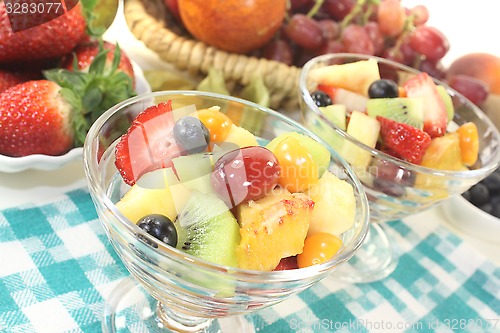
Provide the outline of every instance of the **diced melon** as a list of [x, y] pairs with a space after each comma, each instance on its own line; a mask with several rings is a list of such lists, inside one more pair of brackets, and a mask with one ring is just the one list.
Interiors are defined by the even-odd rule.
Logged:
[[[371, 148], [375, 147], [377, 142], [380, 130], [380, 125], [378, 121], [364, 113], [358, 112], [352, 112], [347, 128], [347, 133], [362, 143]], [[363, 170], [369, 165], [371, 158], [371, 153], [363, 148], [352, 142], [346, 140], [342, 148], [340, 153], [343, 158], [355, 168]]]
[[203, 153], [182, 156], [172, 159], [172, 161], [180, 183], [185, 187], [191, 190], [196, 190], [203, 193], [213, 193], [213, 190], [211, 186], [210, 178], [213, 168], [213, 162], [211, 154]]
[[346, 106], [342, 104], [333, 104], [325, 107], [319, 107], [320, 111], [324, 114], [326, 118], [334, 124], [341, 129], [345, 131], [346, 129]]
[[355, 221], [356, 207], [356, 201], [353, 189], [351, 185], [345, 181], [340, 179], [327, 170], [323, 175], [317, 184], [312, 186], [305, 192], [315, 203], [311, 218], [308, 234], [312, 234], [322, 232], [333, 234], [338, 236], [353, 227]]
[[315, 68], [310, 71], [309, 75], [309, 79], [320, 84], [325, 84], [346, 89], [368, 97], [368, 89], [372, 82], [380, 79], [380, 75], [378, 65], [376, 59], [370, 59], [368, 60], [358, 61], [350, 63]]
[[191, 194], [191, 191], [179, 183], [171, 168], [166, 168], [153, 171], [142, 176], [136, 184], [130, 188], [130, 189], [116, 205], [120, 212], [131, 221], [135, 223], [144, 216], [152, 214], [161, 214], [166, 216], [173, 221], [184, 207]]
[[305, 115], [304, 121], [308, 129], [312, 131], [327, 143], [333, 150], [338, 151], [341, 149], [344, 140], [324, 121], [315, 115], [313, 115], [311, 111]]

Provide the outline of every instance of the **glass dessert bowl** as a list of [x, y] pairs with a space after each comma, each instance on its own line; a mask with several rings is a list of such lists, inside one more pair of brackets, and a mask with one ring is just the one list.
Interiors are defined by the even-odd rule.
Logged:
[[[369, 201], [371, 225], [368, 235], [362, 247], [350, 262], [337, 272], [336, 277], [353, 282], [367, 282], [379, 280], [389, 275], [397, 266], [396, 246], [383, 229], [383, 223], [404, 218], [430, 208], [455, 195], [459, 195], [494, 171], [500, 163], [499, 132], [480, 109], [464, 97], [443, 83], [411, 68], [383, 58], [353, 54], [328, 54], [311, 59], [302, 69], [299, 80], [302, 120], [305, 126], [323, 139], [351, 165], [364, 186]], [[477, 139], [473, 140], [466, 135], [474, 132]]]
[[[281, 270], [259, 270], [249, 264], [243, 269], [241, 263], [232, 266], [234, 255], [226, 256], [227, 244], [240, 235], [217, 236], [217, 232], [227, 229], [230, 222], [218, 223], [216, 232], [205, 225], [199, 225], [188, 232], [202, 232], [186, 241], [186, 233], [176, 233], [175, 242], [160, 237], [164, 242], [152, 236], [137, 220], [156, 198], [143, 194], [149, 191], [157, 191], [172, 200], [174, 209], [178, 209], [177, 217], [170, 215], [171, 211], [159, 210], [169, 217], [176, 230], [182, 230], [205, 220], [215, 221], [210, 214], [219, 210], [225, 201], [215, 197], [209, 188], [215, 173], [211, 171], [215, 161], [223, 159], [217, 155], [231, 136], [238, 145], [226, 152], [240, 151], [239, 146], [247, 146], [240, 140], [256, 140], [254, 149], [267, 144], [281, 134], [291, 132], [304, 134], [324, 148], [326, 144], [301, 125], [274, 111], [240, 99], [210, 93], [191, 91], [172, 91], [146, 94], [122, 102], [106, 112], [96, 121], [89, 132], [84, 147], [84, 164], [90, 192], [100, 220], [112, 245], [137, 284], [125, 283], [114, 290], [106, 307], [103, 328], [105, 332], [125, 331], [127, 324], [139, 325], [141, 331], [162, 332], [218, 332], [228, 325], [239, 332], [252, 331], [249, 323], [240, 316], [277, 303], [312, 286], [351, 258], [362, 242], [368, 230], [368, 202], [362, 186], [349, 165], [329, 148], [324, 172], [333, 175], [352, 189], [352, 224], [338, 235], [342, 245], [331, 259], [307, 267]], [[155, 145], [156, 135], [147, 135], [158, 131], [158, 126], [167, 126], [166, 137], [177, 130], [171, 128], [187, 115], [197, 114], [213, 107], [239, 129], [216, 145], [211, 144], [204, 152], [192, 147], [196, 153], [186, 156], [176, 148], [178, 140]], [[158, 109], [166, 104], [171, 109], [152, 122], [140, 115], [146, 109]], [[255, 197], [246, 204], [233, 190], [231, 198], [247, 208], [257, 206], [260, 201]], [[135, 323], [129, 312], [119, 310], [132, 304], [136, 305], [141, 323]], [[278, 223], [286, 225], [295, 211], [295, 205], [281, 215]], [[144, 164], [145, 155], [151, 157], [159, 152], [153, 146], [167, 150], [160, 153], [160, 159]], [[199, 251], [188, 252], [200, 238], [206, 241], [208, 245], [197, 245]], [[200, 171], [194, 178], [179, 182], [185, 174]], [[218, 215], [231, 218], [235, 206]], [[214, 140], [215, 130], [209, 125], [209, 138]], [[208, 247], [220, 253], [205, 256]], [[292, 196], [279, 202], [291, 203], [296, 197]], [[172, 186], [172, 175], [179, 178], [174, 181], [177, 188]], [[200, 203], [210, 199], [208, 206]], [[184, 208], [177, 206], [182, 199]], [[313, 209], [314, 204], [308, 204], [308, 209]], [[207, 238], [216, 239], [215, 245]], [[168, 186], [170, 192], [161, 192]], [[173, 164], [175, 175], [170, 172]], [[124, 137], [128, 143], [124, 149]], [[210, 168], [205, 170], [207, 160]], [[192, 160], [194, 155], [201, 160]], [[262, 223], [271, 223], [263, 218]]]

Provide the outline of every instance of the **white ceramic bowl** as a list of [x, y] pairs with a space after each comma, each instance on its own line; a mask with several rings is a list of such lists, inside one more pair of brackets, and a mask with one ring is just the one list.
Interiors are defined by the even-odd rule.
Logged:
[[[52, 156], [40, 154], [36, 154], [20, 157], [11, 157], [0, 154], [0, 172], [13, 173], [23, 171], [28, 169], [47, 170], [54, 170], [60, 168], [68, 163], [77, 159], [82, 159], [83, 148], [81, 147], [72, 149], [64, 155]], [[151, 92], [151, 88], [143, 73], [142, 69], [137, 64], [133, 63], [136, 82], [135, 87], [137, 93], [142, 94]]]
[[442, 203], [441, 208], [449, 222], [451, 224], [472, 236], [475, 236], [496, 243], [500, 243], [500, 219], [485, 212], [471, 203], [461, 195], [456, 195]]

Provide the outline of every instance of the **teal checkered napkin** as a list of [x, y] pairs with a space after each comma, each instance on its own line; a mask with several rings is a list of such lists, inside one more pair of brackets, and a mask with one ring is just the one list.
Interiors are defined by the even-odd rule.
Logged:
[[[375, 283], [354, 285], [344, 284], [329, 278], [285, 302], [245, 317], [261, 333], [298, 332], [302, 333], [341, 332], [434, 332], [445, 333], [468, 332], [500, 332], [500, 269], [442, 226], [430, 230], [415, 223], [396, 221], [388, 224], [388, 231], [402, 250], [398, 267], [389, 278]], [[113, 289], [130, 277], [106, 238], [87, 190], [75, 190], [50, 203], [8, 209], [0, 212], [0, 332], [36, 333], [83, 332], [100, 333], [103, 307]], [[144, 314], [134, 312], [139, 307], [131, 306], [122, 310], [128, 317], [138, 321]], [[128, 322], [126, 332], [147, 332], [136, 322]]]
[[46, 332], [50, 333], [67, 332], [100, 332], [103, 305], [107, 294], [128, 274], [108, 242], [96, 214], [95, 209], [88, 193], [84, 190], [77, 190], [69, 193], [59, 200], [39, 206], [31, 206], [7, 209], [0, 213], [0, 332]]
[[397, 242], [398, 246], [403, 249], [395, 272], [384, 280], [367, 284], [348, 285], [328, 278], [290, 300], [259, 312], [251, 318], [259, 332], [299, 332], [303, 333], [338, 332], [405, 332], [410, 333], [437, 332], [442, 333], [473, 332], [500, 332], [500, 268], [486, 259], [441, 225], [432, 230], [419, 229], [419, 226], [401, 221], [389, 222], [386, 229]]

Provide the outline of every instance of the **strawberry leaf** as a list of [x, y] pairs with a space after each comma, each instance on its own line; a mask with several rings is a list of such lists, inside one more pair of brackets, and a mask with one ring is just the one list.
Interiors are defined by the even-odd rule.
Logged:
[[118, 103], [136, 95], [133, 85], [133, 81], [131, 77], [117, 68], [120, 62], [121, 54], [119, 47], [115, 48], [113, 60], [109, 63], [106, 56], [109, 51], [104, 49], [101, 44], [100, 49], [90, 66], [88, 72], [83, 72], [78, 70], [54, 69], [44, 71], [45, 78], [56, 83], [63, 88], [64, 93], [63, 96], [72, 107], [71, 118], [72, 116], [72, 124], [75, 134], [75, 146], [81, 146], [85, 140], [85, 136], [93, 122], [103, 113], [110, 108]]
[[84, 117], [83, 113], [78, 111], [82, 109], [81, 100], [71, 89], [66, 88], [62, 88], [60, 92], [63, 97], [70, 105], [72, 109], [70, 113], [70, 122], [73, 129], [74, 135], [74, 145], [78, 147], [83, 145], [87, 133], [90, 126], [87, 119]]

